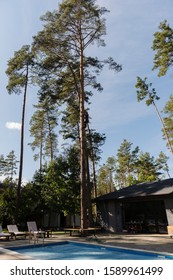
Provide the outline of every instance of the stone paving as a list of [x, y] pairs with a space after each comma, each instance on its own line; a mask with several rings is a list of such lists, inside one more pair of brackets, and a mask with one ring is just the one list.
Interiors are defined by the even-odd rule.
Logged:
[[[108, 245], [132, 249], [145, 250], [153, 252], [169, 254], [173, 255], [173, 238], [171, 238], [166, 234], [145, 234], [147, 235], [141, 234], [99, 234], [95, 236], [89, 236], [85, 238], [77, 236], [69, 236], [69, 234], [64, 234], [62, 235], [53, 235], [52, 237], [44, 239], [44, 243], [63, 241], [65, 240], [70, 241], [70, 240], [90, 243]], [[8, 241], [1, 238], [0, 241], [0, 260], [8, 260], [27, 259], [23, 256], [20, 256], [11, 251], [12, 252], [6, 252], [6, 247], [14, 246], [29, 245], [29, 238], [26, 239], [18, 238], [15, 240], [10, 240]], [[38, 242], [40, 245], [43, 241], [40, 237]], [[30, 244], [34, 244], [33, 239]]]

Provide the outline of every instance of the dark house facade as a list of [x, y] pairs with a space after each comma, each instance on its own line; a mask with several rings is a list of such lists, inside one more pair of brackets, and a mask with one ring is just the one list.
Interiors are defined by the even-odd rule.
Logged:
[[99, 197], [96, 200], [97, 207], [98, 213], [98, 217], [102, 226], [106, 229], [112, 232], [122, 232], [147, 233], [161, 233], [167, 231], [167, 226], [173, 226], [173, 178], [164, 180], [146, 183], [135, 185], [121, 189]]

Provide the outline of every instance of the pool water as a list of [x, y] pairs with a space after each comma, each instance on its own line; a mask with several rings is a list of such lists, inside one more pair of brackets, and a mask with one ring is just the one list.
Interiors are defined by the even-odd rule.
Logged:
[[160, 254], [134, 250], [124, 249], [113, 247], [109, 247], [98, 245], [85, 244], [81, 243], [73, 242], [61, 242], [57, 243], [52, 243], [44, 245], [33, 245], [18, 247], [9, 247], [8, 249], [16, 252], [22, 254], [26, 255], [34, 259], [41, 260], [102, 260], [106, 259], [113, 260], [146, 260], [173, 259], [173, 256], [165, 255]]

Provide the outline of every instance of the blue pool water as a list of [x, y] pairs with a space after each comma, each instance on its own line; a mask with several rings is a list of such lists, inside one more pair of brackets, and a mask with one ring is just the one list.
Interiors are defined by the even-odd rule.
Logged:
[[58, 243], [52, 243], [44, 245], [34, 245], [18, 247], [10, 247], [7, 249], [32, 257], [33, 259], [44, 260], [95, 260], [101, 260], [106, 259], [115, 260], [113, 259], [120, 260], [147, 260], [172, 259], [173, 261], [173, 256], [165, 255], [154, 253], [124, 249], [113, 247], [109, 247], [98, 245], [85, 244], [81, 243], [73, 242], [60, 242]]

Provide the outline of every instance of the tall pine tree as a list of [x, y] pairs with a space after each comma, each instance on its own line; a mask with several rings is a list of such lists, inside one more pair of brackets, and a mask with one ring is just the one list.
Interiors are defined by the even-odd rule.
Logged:
[[18, 218], [18, 214], [20, 206], [20, 196], [22, 180], [23, 167], [24, 145], [24, 136], [25, 116], [26, 100], [27, 92], [30, 76], [30, 69], [31, 71], [33, 64], [34, 66], [34, 57], [31, 51], [30, 52], [30, 47], [29, 45], [25, 45], [18, 51], [14, 52], [14, 57], [9, 60], [8, 63], [8, 69], [7, 67], [6, 73], [8, 77], [8, 82], [7, 89], [9, 94], [15, 93], [16, 94], [21, 94], [23, 89], [23, 103], [22, 108], [21, 129], [20, 154], [19, 170], [19, 174], [17, 190], [17, 194], [16, 215], [16, 222]]
[[75, 95], [79, 105], [79, 122], [80, 144], [80, 168], [81, 190], [81, 228], [85, 230], [88, 226], [87, 219], [87, 202], [86, 195], [87, 191], [86, 148], [85, 115], [85, 104], [87, 96], [87, 86], [92, 86], [100, 90], [100, 86], [96, 81], [95, 77], [90, 75], [90, 67], [94, 66], [97, 70], [97, 73], [101, 71], [104, 64], [108, 64], [110, 68], [120, 72], [121, 66], [114, 62], [112, 58], [101, 61], [96, 58], [86, 57], [86, 49], [92, 44], [96, 42], [103, 46], [105, 45], [102, 36], [105, 35], [105, 21], [102, 16], [108, 11], [104, 8], [100, 8], [96, 5], [94, 0], [64, 0], [59, 6], [59, 10], [52, 13], [49, 12], [41, 19], [45, 22], [43, 31], [39, 32], [37, 36], [34, 39], [33, 47], [40, 59], [43, 58], [42, 65], [44, 64], [45, 68], [51, 68], [52, 75], [57, 75], [58, 85], [59, 85], [58, 98], [67, 98], [72, 95]]

